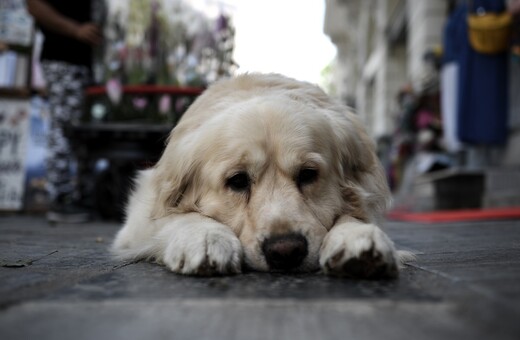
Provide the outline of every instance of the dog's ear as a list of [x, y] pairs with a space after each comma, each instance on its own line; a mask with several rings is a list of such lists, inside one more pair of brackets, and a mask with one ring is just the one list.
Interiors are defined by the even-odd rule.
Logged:
[[191, 211], [195, 210], [195, 201], [189, 198], [194, 195], [188, 195], [193, 189], [195, 179], [198, 174], [199, 165], [195, 155], [195, 150], [189, 150], [188, 145], [183, 145], [182, 140], [176, 136], [174, 130], [171, 134], [166, 147], [161, 158], [156, 165], [154, 171], [153, 185], [155, 190], [155, 199], [152, 210], [151, 217], [155, 219], [161, 218], [169, 215], [175, 213]]
[[360, 214], [366, 219], [376, 222], [380, 219], [390, 205], [391, 197], [385, 174], [376, 153], [376, 149], [375, 144], [368, 134], [362, 123], [355, 114], [351, 112], [346, 108], [338, 105], [332, 110], [331, 115], [333, 123], [333, 129], [338, 145], [336, 152], [336, 156], [339, 161], [338, 165], [340, 174], [342, 177], [342, 187], [345, 199], [352, 200], [354, 196], [356, 201], [360, 202], [359, 208], [363, 210]]

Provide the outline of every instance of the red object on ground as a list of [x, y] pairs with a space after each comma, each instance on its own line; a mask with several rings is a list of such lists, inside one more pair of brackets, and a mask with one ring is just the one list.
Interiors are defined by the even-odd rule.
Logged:
[[433, 223], [451, 222], [474, 221], [492, 220], [503, 219], [520, 219], [520, 207], [510, 207], [508, 208], [478, 209], [472, 210], [451, 210], [428, 212], [416, 212], [396, 211], [392, 211], [387, 214], [387, 219], [394, 220], [414, 222]]

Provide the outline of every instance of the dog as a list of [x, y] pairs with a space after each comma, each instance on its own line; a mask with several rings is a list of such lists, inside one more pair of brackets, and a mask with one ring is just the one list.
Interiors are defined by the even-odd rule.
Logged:
[[138, 174], [126, 208], [126, 221], [116, 236], [111, 250], [121, 259], [154, 261], [177, 273], [191, 275], [220, 275], [240, 273], [244, 268], [259, 271], [290, 272], [309, 272], [321, 270], [327, 274], [361, 279], [396, 278], [400, 264], [410, 256], [405, 252], [398, 252], [390, 238], [377, 226], [390, 202], [390, 192], [372, 141], [356, 115], [329, 97], [317, 86], [275, 74], [246, 74], [216, 82], [193, 102], [171, 133], [162, 156], [155, 166]]

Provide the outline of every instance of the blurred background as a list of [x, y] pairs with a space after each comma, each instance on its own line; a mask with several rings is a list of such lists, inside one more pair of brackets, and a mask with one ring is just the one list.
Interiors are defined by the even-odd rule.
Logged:
[[[520, 211], [520, 41], [520, 6], [518, 1], [390, 0], [108, 0], [94, 17], [102, 32], [102, 43], [94, 49], [91, 83], [86, 87], [81, 119], [67, 127], [67, 134], [79, 163], [73, 168], [83, 201], [102, 219], [120, 219], [131, 179], [135, 171], [152, 165], [160, 156], [167, 134], [197, 96], [215, 80], [246, 72], [274, 72], [317, 84], [333, 97], [351, 107], [365, 124], [377, 145], [379, 155], [395, 197], [393, 211], [418, 212], [509, 207]], [[0, 211], [7, 213], [43, 213], [49, 209], [45, 161], [49, 128], [48, 83], [41, 70], [40, 55], [44, 38], [22, 0], [0, 0]]]

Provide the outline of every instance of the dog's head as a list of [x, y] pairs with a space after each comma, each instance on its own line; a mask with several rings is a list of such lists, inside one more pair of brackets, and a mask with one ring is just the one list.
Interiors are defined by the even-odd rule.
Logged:
[[323, 238], [339, 216], [347, 214], [362, 220], [373, 220], [384, 211], [389, 196], [385, 180], [374, 152], [374, 146], [355, 116], [329, 98], [318, 87], [276, 75], [256, 75], [252, 74], [216, 83], [197, 99], [173, 131], [163, 155], [156, 167], [155, 184], [157, 195], [152, 217], [159, 218], [172, 214], [196, 211], [230, 227], [243, 243], [246, 265], [257, 270], [288, 270], [305, 271], [317, 269], [319, 249]]

